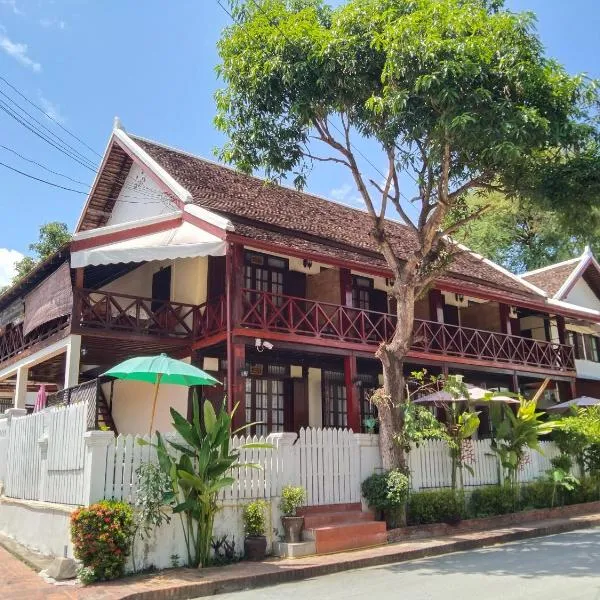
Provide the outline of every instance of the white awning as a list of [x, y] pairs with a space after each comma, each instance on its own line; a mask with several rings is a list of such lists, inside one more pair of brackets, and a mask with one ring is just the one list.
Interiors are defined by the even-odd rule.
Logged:
[[225, 254], [225, 242], [216, 236], [204, 231], [192, 224], [184, 221], [177, 226], [166, 230], [121, 241], [78, 251], [72, 252], [71, 257], [71, 266], [75, 268], [84, 267], [90, 265], [103, 265], [121, 263], [155, 261], [212, 255], [221, 256]]

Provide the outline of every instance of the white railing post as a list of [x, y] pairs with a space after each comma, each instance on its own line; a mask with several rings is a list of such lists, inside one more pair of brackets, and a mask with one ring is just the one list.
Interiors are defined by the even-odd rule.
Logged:
[[84, 478], [82, 504], [87, 505], [95, 503], [104, 498], [105, 481], [108, 449], [110, 445], [114, 443], [114, 433], [111, 431], [88, 431], [84, 433], [85, 447], [85, 455]]

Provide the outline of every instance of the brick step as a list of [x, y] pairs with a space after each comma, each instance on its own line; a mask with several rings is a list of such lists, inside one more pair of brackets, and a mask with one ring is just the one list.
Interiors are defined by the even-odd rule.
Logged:
[[342, 503], [340, 504], [318, 505], [305, 506], [297, 510], [297, 514], [300, 516], [304, 516], [319, 513], [336, 512], [357, 511], [361, 511], [361, 503]]
[[318, 527], [344, 523], [374, 521], [374, 515], [370, 512], [362, 512], [352, 510], [354, 511], [336, 512], [328, 512], [308, 514], [304, 516], [304, 529], [310, 529]]
[[317, 554], [329, 553], [368, 547], [387, 543], [386, 523], [373, 521], [360, 522], [342, 523], [305, 529], [303, 533], [304, 540], [314, 540]]

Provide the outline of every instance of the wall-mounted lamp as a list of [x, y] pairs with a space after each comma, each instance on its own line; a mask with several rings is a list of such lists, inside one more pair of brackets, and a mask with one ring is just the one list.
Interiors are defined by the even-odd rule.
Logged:
[[244, 378], [245, 378], [249, 376], [249, 370], [246, 368], [242, 368], [241, 370], [240, 368], [239, 375]]
[[269, 350], [273, 349], [273, 345], [270, 341], [264, 340], [260, 338], [255, 338], [255, 347], [258, 352], [263, 352], [265, 348], [266, 349]]
[[304, 258], [303, 263], [304, 268], [310, 269], [311, 268], [313, 263], [312, 262], [310, 259], [305, 259]]

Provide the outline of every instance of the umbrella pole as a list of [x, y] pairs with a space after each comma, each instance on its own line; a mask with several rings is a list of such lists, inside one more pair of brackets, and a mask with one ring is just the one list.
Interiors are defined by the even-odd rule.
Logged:
[[157, 379], [155, 385], [153, 403], [151, 419], [149, 431], [149, 435], [151, 438], [153, 425], [155, 414], [156, 406], [159, 387], [162, 376], [162, 374], [158, 374]]

